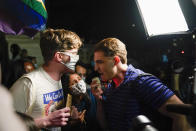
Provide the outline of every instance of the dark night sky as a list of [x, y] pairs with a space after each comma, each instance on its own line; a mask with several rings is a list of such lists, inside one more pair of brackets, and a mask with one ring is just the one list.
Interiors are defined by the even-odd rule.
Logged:
[[[123, 41], [126, 45], [128, 49], [128, 55], [133, 58], [138, 60], [141, 63], [146, 63], [147, 59], [152, 58], [152, 63], [156, 63], [159, 58], [152, 57], [156, 54], [168, 49], [173, 53], [178, 49], [176, 48], [185, 50], [190, 53], [185, 55], [189, 56], [193, 55], [193, 48], [192, 44], [191, 35], [175, 35], [161, 36], [153, 38], [147, 40], [142, 22], [136, 5], [135, 0], [68, 0], [60, 0], [56, 1], [52, 0], [46, 0], [46, 7], [48, 11], [48, 21], [47, 26], [53, 28], [63, 28], [71, 30], [75, 32], [85, 39], [85, 43], [89, 43], [90, 40], [94, 42], [90, 44], [93, 44], [102, 39], [108, 37], [116, 37]], [[196, 7], [193, 5], [191, 0], [179, 0], [189, 27], [192, 31], [196, 24], [196, 15], [195, 17]], [[176, 42], [178, 46], [173, 48], [173, 42]], [[176, 47], [175, 51], [171, 50]]]
[[[75, 31], [79, 33], [87, 39], [90, 39], [95, 37], [97, 39], [102, 39], [103, 37], [114, 36], [121, 37], [119, 38], [126, 39], [135, 39], [138, 37], [129, 34], [135, 34], [137, 31], [137, 36], [141, 35], [145, 35], [142, 33], [144, 32], [141, 21], [136, 8], [135, 3], [127, 0], [73, 0], [71, 1], [65, 1], [60, 4], [59, 2], [57, 5], [56, 1], [50, 1], [48, 5], [48, 12], [49, 16], [48, 23], [49, 27], [64, 27]], [[133, 28], [131, 24], [135, 24], [138, 28]]]
[[[122, 37], [124, 39], [128, 39], [126, 38], [132, 39], [141, 40], [141, 38], [145, 38], [144, 28], [134, 0], [68, 0], [60, 0], [56, 1], [52, 0], [47, 0], [46, 4], [48, 12], [48, 27], [59, 28], [64, 27], [75, 31], [86, 37], [91, 38], [91, 37], [102, 38], [105, 36], [109, 36], [113, 35]], [[195, 14], [196, 10], [191, 1], [192, 0], [180, 0], [181, 5], [185, 14], [186, 18], [190, 28], [192, 28], [196, 25]], [[133, 29], [132, 24], [136, 25]]]

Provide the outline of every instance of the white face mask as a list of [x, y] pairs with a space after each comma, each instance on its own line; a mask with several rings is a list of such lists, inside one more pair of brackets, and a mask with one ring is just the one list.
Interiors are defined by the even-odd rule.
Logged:
[[68, 68], [74, 71], [75, 71], [75, 66], [77, 62], [79, 59], [79, 55], [75, 55], [71, 53], [65, 52], [60, 52], [70, 57], [70, 61], [66, 63], [65, 63], [62, 61], [60, 62]]
[[82, 80], [79, 81], [79, 82], [71, 86], [72, 90], [74, 95], [77, 95], [86, 93], [86, 83]]

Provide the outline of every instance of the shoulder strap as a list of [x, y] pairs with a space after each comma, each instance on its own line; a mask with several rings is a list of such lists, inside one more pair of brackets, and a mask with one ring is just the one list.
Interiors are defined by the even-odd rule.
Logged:
[[136, 86], [139, 79], [146, 76], [155, 76], [149, 73], [142, 73], [138, 75], [133, 81], [134, 82], [132, 82], [128, 85], [131, 86], [135, 85]]
[[140, 79], [141, 77], [148, 76], [155, 76], [149, 73], [142, 73], [140, 74], [136, 77], [135, 81]]

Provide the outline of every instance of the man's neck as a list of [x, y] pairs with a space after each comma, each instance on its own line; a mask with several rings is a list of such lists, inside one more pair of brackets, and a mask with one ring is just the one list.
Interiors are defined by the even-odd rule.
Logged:
[[115, 76], [112, 80], [114, 81], [115, 85], [115, 87], [117, 87], [123, 82], [127, 68], [128, 66], [125, 64], [121, 64], [120, 68], [118, 68], [118, 72], [116, 76], [116, 78]]
[[49, 63], [50, 64], [45, 64], [42, 66], [44, 70], [48, 73], [51, 78], [57, 81], [59, 81], [60, 80], [63, 73], [62, 72], [61, 70], [60, 72], [58, 65]]

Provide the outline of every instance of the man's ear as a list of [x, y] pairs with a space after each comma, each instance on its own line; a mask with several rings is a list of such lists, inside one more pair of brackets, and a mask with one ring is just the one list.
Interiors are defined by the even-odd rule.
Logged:
[[114, 58], [115, 64], [116, 66], [120, 61], [120, 60], [119, 56], [115, 56]]
[[61, 62], [62, 60], [62, 56], [59, 52], [55, 52], [54, 57], [55, 61]]

